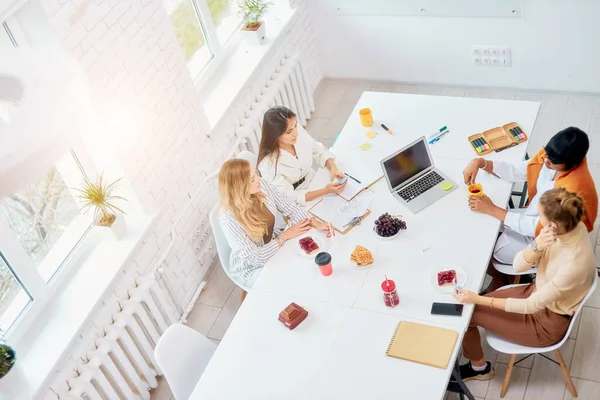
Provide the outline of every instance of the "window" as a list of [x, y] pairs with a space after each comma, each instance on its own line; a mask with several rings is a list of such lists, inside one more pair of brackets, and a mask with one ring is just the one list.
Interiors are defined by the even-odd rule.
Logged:
[[199, 77], [211, 61], [218, 57], [222, 52], [224, 47], [241, 26], [241, 19], [237, 11], [237, 5], [235, 0], [165, 0], [167, 11], [175, 30], [176, 36], [193, 79]]
[[[52, 296], [56, 289], [52, 285], [62, 268], [91, 228], [90, 216], [81, 213], [72, 188], [80, 185], [83, 172], [74, 152], [67, 154], [53, 167], [36, 181], [25, 185], [15, 193], [0, 199], [0, 339], [14, 327], [16, 323], [30, 307], [42, 307]], [[12, 19], [0, 24], [0, 48], [18, 47], [20, 36], [12, 31], [19, 28]], [[19, 105], [17, 101], [10, 99], [2, 99], [0, 94], [0, 125], [10, 122], [11, 116]]]

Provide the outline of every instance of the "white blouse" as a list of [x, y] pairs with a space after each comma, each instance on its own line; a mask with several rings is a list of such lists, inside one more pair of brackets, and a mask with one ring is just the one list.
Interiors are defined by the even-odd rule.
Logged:
[[[509, 210], [505, 218], [504, 225], [523, 236], [534, 237], [537, 224], [539, 220], [538, 207], [539, 199], [545, 192], [554, 188], [554, 178], [557, 172], [550, 169], [543, 165], [536, 183], [537, 194], [531, 199], [527, 208], [514, 210]], [[493, 161], [493, 172], [504, 181], [515, 183], [527, 182], [527, 166], [530, 161], [524, 161], [515, 165], [500, 161]]]
[[[230, 210], [223, 210], [220, 215], [220, 222], [226, 239], [231, 248], [230, 263], [230, 267], [232, 274], [238, 278], [248, 286], [250, 286], [252, 275], [265, 265], [264, 264], [275, 254], [279, 247], [277, 240], [272, 240], [265, 245], [263, 239], [258, 243], [254, 242], [249, 236]], [[261, 182], [261, 190], [264, 194], [266, 198], [266, 206], [275, 217], [278, 211], [289, 217], [289, 226], [311, 217], [306, 212], [290, 199], [278, 191], [262, 179]], [[279, 232], [273, 230], [273, 237], [277, 236]]]
[[[279, 158], [276, 163], [276, 156], [267, 157], [261, 161], [258, 167], [262, 177], [280, 191], [297, 202], [301, 206], [306, 206], [306, 194], [315, 172], [312, 168], [313, 160], [320, 166], [325, 166], [325, 162], [329, 159], [334, 159], [335, 157], [324, 145], [312, 138], [302, 126], [298, 125], [298, 136], [295, 148], [297, 156], [293, 156], [291, 153], [280, 149], [279, 153]], [[294, 190], [293, 185], [303, 178], [305, 178], [304, 182]]]

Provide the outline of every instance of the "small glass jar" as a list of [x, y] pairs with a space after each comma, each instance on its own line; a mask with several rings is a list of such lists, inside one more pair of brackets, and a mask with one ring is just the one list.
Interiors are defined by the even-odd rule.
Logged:
[[383, 299], [386, 306], [390, 307], [394, 307], [399, 304], [399, 297], [396, 290], [396, 286], [394, 281], [386, 278], [381, 285], [383, 293]]

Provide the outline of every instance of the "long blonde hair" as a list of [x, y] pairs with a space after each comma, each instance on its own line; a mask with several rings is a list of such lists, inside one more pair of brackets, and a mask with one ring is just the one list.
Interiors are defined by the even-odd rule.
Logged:
[[250, 194], [252, 166], [248, 161], [240, 159], [232, 159], [224, 163], [218, 175], [218, 187], [221, 207], [232, 212], [235, 218], [242, 226], [253, 241], [259, 243], [268, 230], [267, 220], [260, 211], [264, 210], [266, 199], [263, 193]]

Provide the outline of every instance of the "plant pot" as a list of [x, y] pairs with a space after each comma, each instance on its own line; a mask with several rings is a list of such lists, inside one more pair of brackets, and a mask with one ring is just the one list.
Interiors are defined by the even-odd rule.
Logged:
[[125, 218], [122, 214], [117, 215], [113, 214], [109, 214], [107, 219], [101, 217], [96, 225], [103, 227], [109, 228], [117, 240], [120, 240], [124, 238], [127, 232], [127, 228]]
[[4, 377], [13, 367], [16, 361], [16, 354], [14, 350], [8, 345], [2, 344], [0, 347], [0, 378]]
[[249, 28], [245, 26], [241, 30], [245, 32], [245, 35], [248, 41], [253, 44], [260, 45], [264, 43], [266, 36], [265, 21], [259, 21], [258, 26]]

